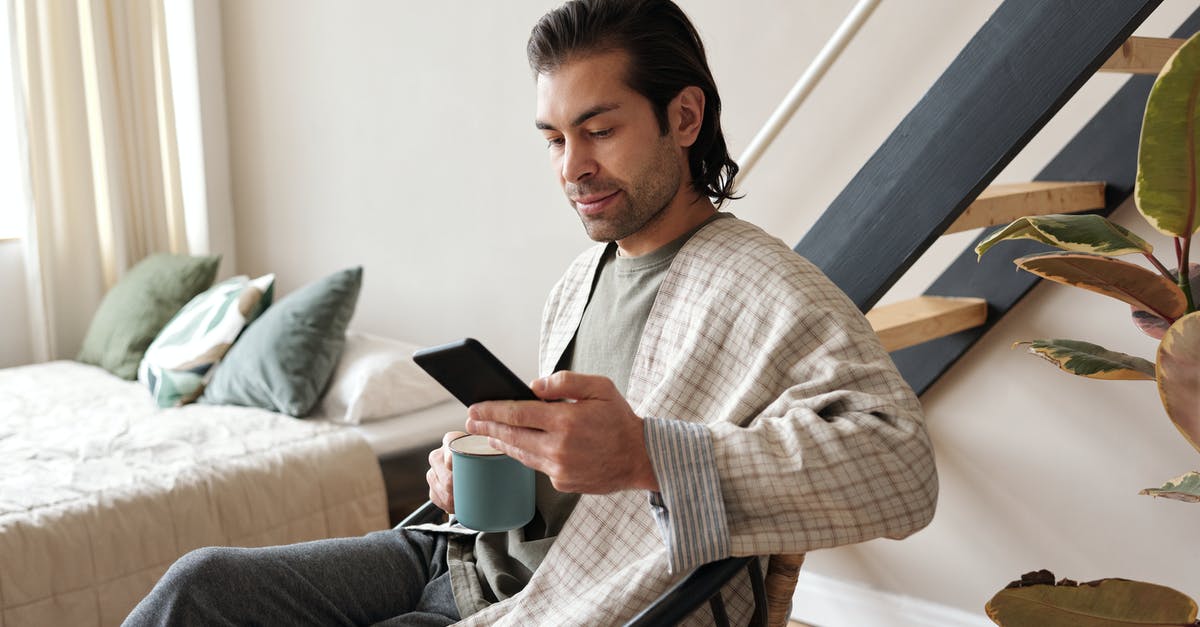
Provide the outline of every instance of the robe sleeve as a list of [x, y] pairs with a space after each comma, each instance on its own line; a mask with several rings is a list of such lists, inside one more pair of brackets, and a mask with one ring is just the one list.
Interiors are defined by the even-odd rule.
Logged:
[[645, 418], [644, 431], [649, 457], [661, 491], [650, 494], [650, 503], [653, 514], [667, 548], [670, 572], [676, 573], [729, 555], [730, 538], [711, 437], [708, 429], [703, 425], [667, 419]]

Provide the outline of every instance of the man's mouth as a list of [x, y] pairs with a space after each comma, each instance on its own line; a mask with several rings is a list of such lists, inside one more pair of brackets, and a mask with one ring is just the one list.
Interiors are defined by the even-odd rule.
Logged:
[[577, 210], [581, 215], [590, 217], [601, 213], [617, 196], [620, 192], [620, 189], [613, 191], [587, 195], [574, 198], [572, 200]]

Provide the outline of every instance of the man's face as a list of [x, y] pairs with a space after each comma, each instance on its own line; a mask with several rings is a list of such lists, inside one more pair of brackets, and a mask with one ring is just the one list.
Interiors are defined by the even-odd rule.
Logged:
[[580, 217], [589, 237], [596, 241], [620, 241], [638, 232], [658, 218], [682, 190], [686, 168], [686, 158], [682, 148], [675, 142], [673, 133], [662, 134], [650, 101], [625, 85], [627, 54], [621, 51], [590, 55], [570, 60], [551, 73], [539, 75], [537, 81], [537, 124], [547, 141], [552, 163], [566, 196]]

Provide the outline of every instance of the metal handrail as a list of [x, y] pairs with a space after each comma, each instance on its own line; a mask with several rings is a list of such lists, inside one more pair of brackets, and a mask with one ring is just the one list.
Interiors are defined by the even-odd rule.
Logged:
[[811, 63], [750, 143], [738, 160], [740, 169], [735, 181], [735, 186], [741, 182], [819, 82], [882, 0], [860, 0]]

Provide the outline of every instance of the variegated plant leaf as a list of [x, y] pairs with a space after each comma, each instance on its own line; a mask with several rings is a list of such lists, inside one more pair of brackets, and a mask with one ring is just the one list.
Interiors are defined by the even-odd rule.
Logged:
[[1158, 348], [1156, 365], [1159, 393], [1168, 416], [1192, 446], [1200, 451], [1200, 312], [1194, 312], [1179, 319], [1168, 329]]
[[1098, 215], [1049, 214], [1051, 215], [1021, 217], [981, 242], [974, 248], [979, 257], [999, 241], [1017, 239], [1032, 239], [1067, 251], [1092, 253], [1107, 256], [1116, 256], [1134, 253], [1150, 253], [1154, 249], [1149, 243], [1130, 231]]
[[1141, 490], [1139, 494], [1172, 499], [1193, 503], [1200, 503], [1200, 473], [1192, 471], [1167, 482], [1159, 488], [1149, 488]]
[[1195, 191], [1200, 180], [1200, 156], [1196, 153], [1200, 144], [1200, 127], [1197, 123], [1200, 112], [1200, 44], [1194, 35], [1168, 60], [1150, 92], [1144, 116], [1138, 155], [1138, 167], [1135, 188], [1135, 201], [1139, 210], [1149, 223], [1165, 235], [1180, 237], [1190, 234], [1200, 227], [1196, 206], [1197, 200]]
[[1082, 341], [1063, 339], [1045, 339], [1028, 342], [1020, 342], [1014, 345], [1027, 345], [1029, 352], [1055, 364], [1061, 369], [1072, 374], [1089, 378], [1111, 380], [1155, 380], [1155, 364], [1145, 359], [1123, 353], [1108, 350], [1100, 346]]
[[1164, 276], [1143, 267], [1116, 259], [1082, 253], [1046, 253], [1021, 257], [1013, 262], [1021, 268], [1049, 280], [1078, 287], [1109, 296], [1173, 321], [1185, 313], [1187, 306], [1181, 290]]
[[[1146, 310], [1131, 305], [1131, 314], [1134, 324], [1145, 334], [1157, 340], [1161, 340], [1172, 323]], [[1200, 264], [1190, 263], [1189, 283], [1193, 296], [1192, 303], [1200, 303]], [[1169, 271], [1173, 277], [1178, 277], [1178, 269]]]
[[1191, 625], [1197, 618], [1197, 605], [1191, 598], [1172, 588], [1144, 582], [1112, 578], [1078, 584], [1067, 580], [1054, 584], [1019, 585], [1001, 590], [985, 606], [988, 617], [1001, 626], [1020, 627], [1118, 627], [1123, 625], [1145, 627], [1149, 625]]

